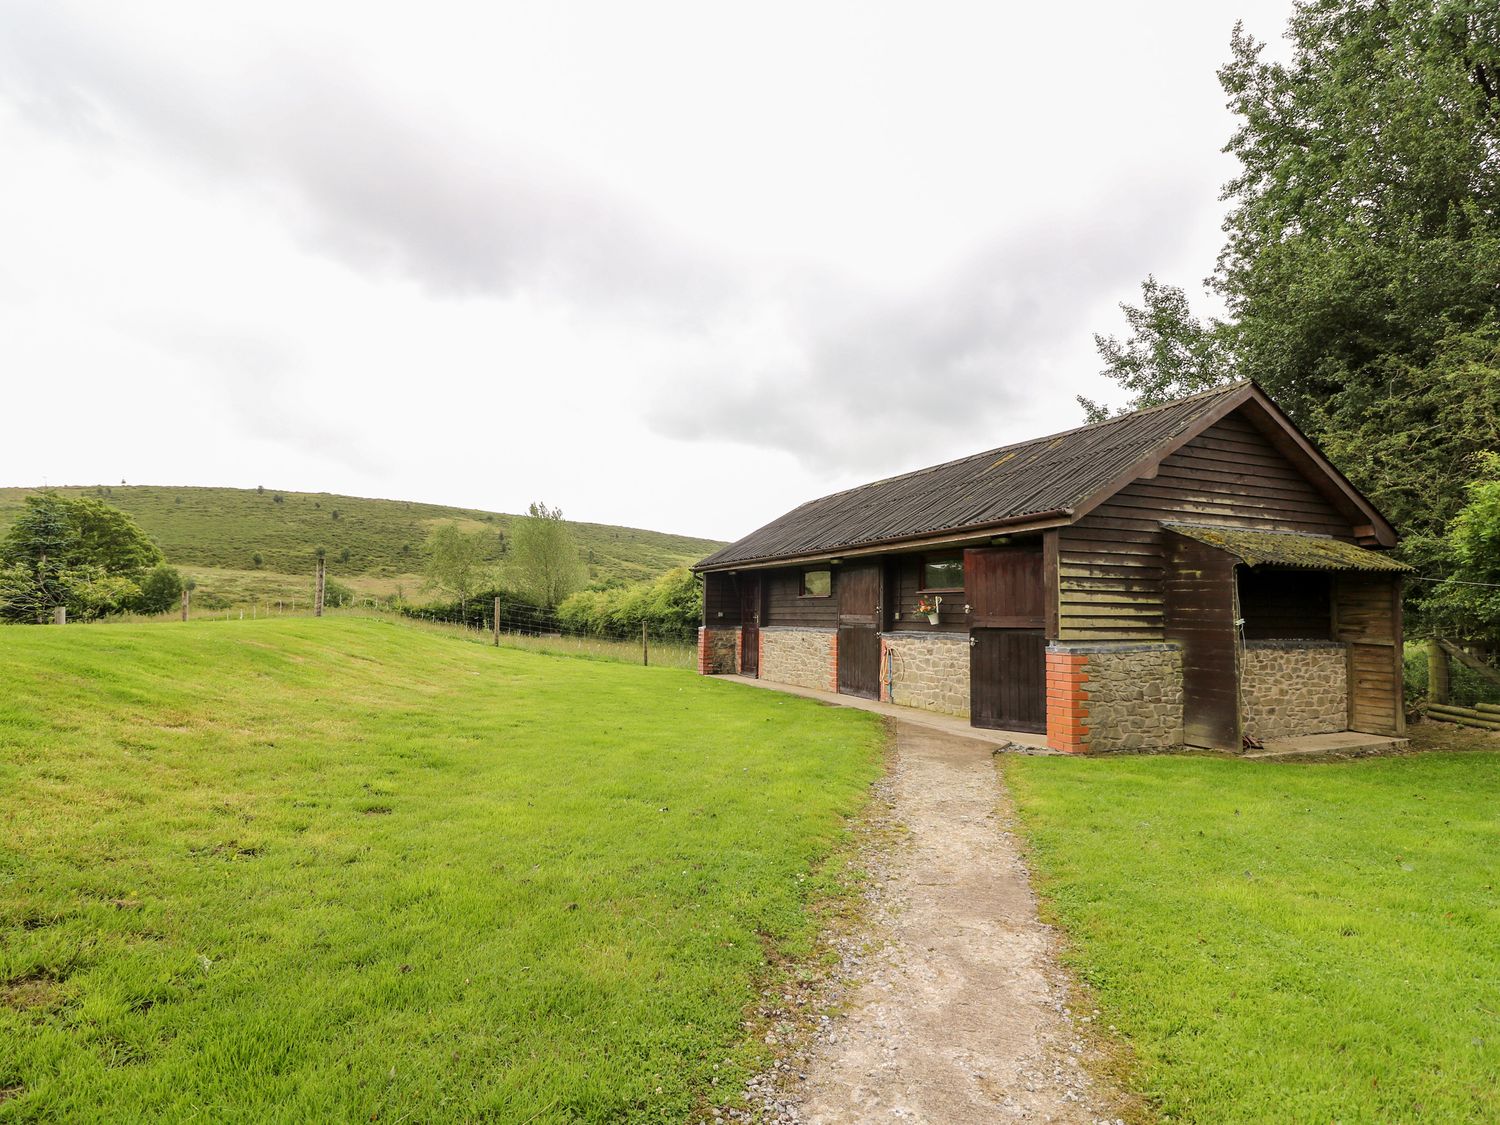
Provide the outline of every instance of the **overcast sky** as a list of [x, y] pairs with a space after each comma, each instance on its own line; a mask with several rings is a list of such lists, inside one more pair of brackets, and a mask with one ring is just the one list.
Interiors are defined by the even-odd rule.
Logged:
[[235, 5], [0, 1], [0, 484], [205, 484], [339, 492], [517, 511], [539, 497], [577, 518], [733, 539], [801, 501], [859, 482], [1080, 423], [1074, 394], [1104, 395], [1090, 333], [1121, 331], [1118, 309], [1146, 274], [1197, 288], [1220, 246], [1218, 189], [1233, 168], [1219, 150], [1233, 128], [1215, 79], [1237, 17], [1261, 38], [1279, 39], [1290, 2], [1183, 0], [1148, 4], [874, 3], [320, 4], [302, 0]]

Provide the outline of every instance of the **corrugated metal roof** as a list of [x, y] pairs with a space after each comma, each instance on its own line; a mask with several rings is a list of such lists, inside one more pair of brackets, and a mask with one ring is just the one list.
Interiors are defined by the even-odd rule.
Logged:
[[864, 545], [1004, 523], [1071, 509], [1100, 490], [1144, 457], [1168, 444], [1249, 384], [1241, 382], [1080, 428], [987, 451], [925, 469], [881, 480], [808, 502], [702, 560], [700, 568], [840, 551]]
[[1408, 571], [1412, 568], [1379, 552], [1332, 538], [1296, 533], [1163, 521], [1161, 527], [1224, 551], [1251, 566], [1269, 564], [1309, 569], [1364, 570], [1369, 571]]

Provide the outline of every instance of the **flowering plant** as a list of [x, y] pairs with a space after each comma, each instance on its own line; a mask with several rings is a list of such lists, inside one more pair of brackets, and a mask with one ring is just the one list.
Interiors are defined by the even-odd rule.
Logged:
[[916, 609], [918, 613], [930, 615], [937, 614], [942, 600], [940, 596], [935, 597], [925, 595], [920, 597], [917, 602]]

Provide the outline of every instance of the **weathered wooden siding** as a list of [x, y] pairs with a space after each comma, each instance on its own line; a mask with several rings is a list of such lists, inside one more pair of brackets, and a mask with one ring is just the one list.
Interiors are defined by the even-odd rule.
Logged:
[[1250, 422], [1232, 414], [1162, 461], [1154, 478], [1134, 481], [1075, 524], [1059, 530], [1058, 636], [1064, 640], [1115, 639], [1149, 641], [1164, 638], [1162, 520], [1216, 523], [1330, 535], [1353, 542], [1351, 523]]
[[1371, 734], [1400, 735], [1405, 731], [1402, 656], [1402, 632], [1399, 579], [1388, 575], [1343, 574], [1337, 579], [1334, 594], [1334, 617], [1336, 638], [1348, 644], [1349, 728]]
[[769, 627], [784, 626], [815, 627], [831, 628], [837, 625], [838, 567], [833, 567], [831, 582], [831, 596], [823, 598], [805, 598], [801, 596], [801, 580], [802, 568], [789, 568], [761, 572], [767, 588], [764, 595], [766, 608], [762, 624]]

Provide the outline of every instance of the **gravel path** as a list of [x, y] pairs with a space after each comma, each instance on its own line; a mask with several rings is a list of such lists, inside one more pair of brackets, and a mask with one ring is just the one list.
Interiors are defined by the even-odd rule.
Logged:
[[898, 722], [895, 761], [884, 794], [901, 843], [877, 850], [870, 932], [840, 940], [844, 963], [827, 990], [827, 999], [842, 1003], [843, 1014], [817, 1019], [811, 1041], [753, 1084], [750, 1093], [760, 1119], [823, 1125], [893, 1121], [960, 1125], [972, 1122], [1115, 1122], [1124, 1112], [1124, 1099], [1089, 1076], [1081, 1062], [1086, 1048], [1068, 1009], [1068, 980], [1054, 958], [1055, 936], [1040, 920], [1017, 844], [1007, 827], [1011, 806], [996, 774], [991, 746], [931, 729]]

